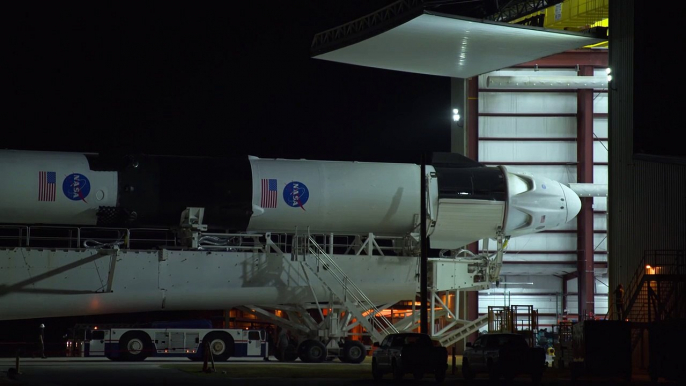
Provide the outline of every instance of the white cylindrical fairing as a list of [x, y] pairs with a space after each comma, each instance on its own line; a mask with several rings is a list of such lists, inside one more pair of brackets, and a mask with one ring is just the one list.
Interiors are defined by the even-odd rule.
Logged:
[[71, 153], [0, 150], [0, 189], [2, 196], [0, 203], [0, 223], [59, 224], [75, 224], [94, 225], [98, 222], [96, 214], [100, 206], [115, 206], [117, 201], [117, 173], [111, 172], [91, 171], [86, 155], [78, 153]]
[[251, 158], [253, 177], [253, 213], [247, 231], [294, 232], [296, 228], [300, 231], [344, 233], [355, 234], [375, 233], [381, 235], [402, 235], [410, 233], [414, 228], [420, 209], [420, 166], [412, 164], [400, 164], [295, 160], [273, 160]]

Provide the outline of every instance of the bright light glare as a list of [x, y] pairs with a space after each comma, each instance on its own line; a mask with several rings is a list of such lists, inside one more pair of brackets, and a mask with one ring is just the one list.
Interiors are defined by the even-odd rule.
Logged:
[[453, 109], [453, 114], [458, 114], [458, 109]]
[[606, 68], [606, 73], [609, 75], [611, 72], [611, 68]]
[[458, 122], [460, 119], [460, 115], [458, 114], [454, 114], [453, 117], [453, 121]]

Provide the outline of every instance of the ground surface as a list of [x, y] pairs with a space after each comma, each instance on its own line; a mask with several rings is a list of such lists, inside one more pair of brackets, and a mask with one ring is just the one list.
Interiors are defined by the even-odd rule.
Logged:
[[[45, 386], [106, 385], [203, 385], [213, 386], [248, 385], [252, 386], [271, 385], [295, 385], [299, 386], [318, 385], [336, 386], [341, 385], [435, 385], [434, 376], [428, 375], [420, 381], [414, 380], [411, 375], [406, 375], [402, 381], [393, 381], [388, 374], [379, 384], [372, 379], [370, 358], [360, 364], [347, 364], [336, 361], [314, 364], [296, 362], [284, 363], [273, 360], [267, 362], [260, 359], [232, 360], [216, 365], [214, 373], [202, 373], [203, 362], [192, 362], [188, 360], [152, 359], [134, 363], [112, 362], [106, 359], [72, 358], [22, 359], [20, 363], [20, 373], [14, 380], [7, 378], [7, 371], [15, 366], [15, 360], [10, 358], [0, 358], [0, 385], [30, 386], [37, 385]], [[465, 382], [460, 373], [461, 358], [457, 357], [456, 373], [452, 374], [452, 361], [449, 357], [449, 369], [444, 385], [458, 385], [469, 384], [477, 386], [492, 385], [483, 374], [472, 382]], [[568, 371], [548, 368], [542, 381], [542, 385], [572, 385]], [[592, 385], [627, 384], [616, 378], [586, 377], [576, 381], [577, 385]], [[634, 374], [631, 385], [650, 385], [647, 375], [639, 371]], [[532, 384], [527, 377], [518, 377], [512, 384], [517, 385]], [[677, 384], [661, 380], [660, 384]]]

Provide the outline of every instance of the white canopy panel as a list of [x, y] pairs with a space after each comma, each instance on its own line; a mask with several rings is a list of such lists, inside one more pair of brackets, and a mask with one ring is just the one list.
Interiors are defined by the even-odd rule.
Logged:
[[376, 35], [353, 44], [314, 56], [314, 58], [369, 67], [415, 73], [462, 78], [466, 78], [515, 65], [606, 40], [586, 34], [465, 18], [439, 14], [431, 14], [426, 12], [398, 26]]

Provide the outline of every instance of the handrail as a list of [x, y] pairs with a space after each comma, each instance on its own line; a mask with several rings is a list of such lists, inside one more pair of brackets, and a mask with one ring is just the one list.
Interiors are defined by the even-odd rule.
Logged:
[[[381, 314], [381, 311], [374, 304], [361, 290], [345, 273], [336, 263], [318, 244], [311, 235], [308, 235], [308, 251], [327, 267], [332, 276], [336, 279], [343, 288], [346, 294], [351, 296], [354, 300], [356, 304], [368, 310], [372, 310], [371, 317], [371, 323], [382, 330], [381, 331], [388, 334], [390, 330], [393, 334], [399, 332], [396, 327]], [[380, 317], [381, 321], [376, 318], [376, 314]], [[335, 270], [331, 270], [332, 266]]]
[[[647, 308], [647, 304], [648, 291], [645, 287], [646, 278], [648, 269], [656, 269], [654, 274], [659, 275], [667, 274], [672, 275], [686, 275], [686, 264], [683, 260], [685, 253], [683, 250], [654, 250], [645, 252], [632, 278], [625, 294], [625, 300], [628, 298], [628, 302], [623, 302], [627, 305], [624, 311], [625, 317], [631, 315], [631, 320], [639, 322], [648, 320], [647, 315], [644, 315], [644, 311], [651, 312]], [[639, 297], [645, 298], [645, 302], [637, 302]], [[639, 304], [641, 310], [635, 310], [634, 305]]]
[[[46, 225], [0, 224], [0, 247], [26, 247], [79, 249], [115, 243], [124, 249], [156, 249], [162, 247], [180, 247], [181, 237], [171, 228], [120, 228], [110, 227]], [[201, 232], [201, 236], [240, 237], [242, 241], [237, 242], [243, 245], [257, 242], [257, 237], [263, 243], [267, 237], [285, 252], [291, 252], [291, 241], [299, 236], [295, 233], [261, 233], [225, 233]], [[334, 234], [312, 234], [315, 239], [324, 237], [326, 248], [344, 249], [356, 244], [354, 238], [367, 236], [353, 233], [338, 233]], [[374, 241], [385, 240], [384, 244], [376, 246], [377, 250], [384, 251], [399, 248], [392, 244], [404, 237], [374, 234]], [[206, 247], [217, 250], [223, 248], [216, 248], [210, 241]], [[84, 245], [84, 240], [94, 240], [88, 245]]]

